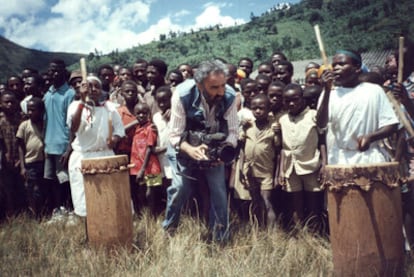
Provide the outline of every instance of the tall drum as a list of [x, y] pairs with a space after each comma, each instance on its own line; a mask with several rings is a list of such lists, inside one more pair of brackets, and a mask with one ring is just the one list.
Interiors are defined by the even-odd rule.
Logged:
[[119, 156], [101, 157], [82, 160], [82, 172], [84, 177], [87, 217], [87, 231], [89, 243], [93, 246], [98, 247], [112, 248], [115, 246], [123, 246], [129, 248], [132, 246], [133, 231], [131, 199], [129, 181], [128, 158], [125, 154]]
[[366, 165], [330, 165], [326, 167], [325, 183], [328, 189], [328, 208], [331, 244], [332, 248], [335, 276], [401, 276], [403, 268], [403, 244], [402, 221], [401, 192], [398, 182], [399, 178], [398, 169], [398, 163], [381, 163]]

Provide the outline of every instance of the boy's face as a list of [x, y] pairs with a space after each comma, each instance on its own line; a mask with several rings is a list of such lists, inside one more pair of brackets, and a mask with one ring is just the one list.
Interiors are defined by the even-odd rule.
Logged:
[[133, 71], [134, 77], [138, 82], [142, 83], [147, 81], [146, 71], [147, 67], [147, 64], [143, 63], [135, 63], [133, 67]]
[[285, 106], [288, 111], [289, 114], [293, 115], [297, 115], [301, 113], [304, 109], [305, 107], [305, 103], [302, 95], [298, 90], [294, 89], [290, 89], [286, 91], [285, 91], [283, 95], [284, 102]]
[[257, 82], [257, 91], [261, 94], [266, 94], [268, 87], [270, 84], [271, 83], [264, 79], [258, 79]]
[[6, 115], [7, 114], [10, 115], [16, 112], [18, 107], [18, 103], [17, 100], [14, 95], [8, 94], [4, 94], [3, 96], [2, 94], [1, 101], [2, 109]]
[[155, 66], [149, 65], [147, 68], [147, 78], [150, 84], [155, 85], [161, 84], [162, 82], [163, 77], [159, 72], [157, 68]]
[[313, 72], [309, 74], [306, 78], [305, 82], [305, 86], [320, 85], [320, 84], [317, 72]]
[[99, 77], [102, 82], [103, 86], [107, 86], [111, 84], [114, 80], [115, 76], [114, 71], [108, 68], [102, 68], [100, 72], [98, 77]]
[[269, 66], [271, 65], [264, 64], [262, 65], [260, 65], [258, 69], [258, 74], [263, 74], [269, 76], [271, 78], [272, 78], [273, 72], [273, 67]]
[[119, 76], [120, 80], [124, 81], [126, 80], [130, 80], [132, 79], [132, 75], [131, 71], [127, 68], [121, 68], [119, 72]]
[[245, 60], [241, 60], [238, 66], [239, 69], [243, 70], [246, 74], [246, 76], [249, 76], [251, 73], [253, 69], [253, 67], [251, 63], [249, 62], [251, 61]]
[[184, 79], [187, 79], [192, 77], [193, 75], [192, 68], [188, 65], [182, 65], [179, 67], [179, 71], [181, 71]]
[[126, 84], [122, 85], [122, 95], [124, 98], [127, 104], [136, 104], [138, 100], [138, 94], [137, 87], [132, 84]]
[[283, 105], [283, 91], [282, 87], [276, 86], [270, 86], [268, 89], [268, 97], [270, 101], [271, 107], [273, 111], [276, 111], [281, 109]]
[[148, 122], [149, 118], [150, 112], [148, 108], [148, 107], [139, 104], [135, 106], [134, 113], [137, 119], [139, 124], [142, 125], [143, 125]]
[[30, 76], [25, 78], [24, 85], [23, 89], [26, 95], [32, 95], [40, 97], [38, 96], [40, 96], [39, 91], [40, 91], [37, 86], [35, 81], [35, 77]]
[[81, 77], [76, 77], [71, 80], [70, 84], [73, 88], [74, 89], [77, 96], [80, 96], [80, 91], [82, 79]]
[[66, 71], [64, 67], [62, 65], [54, 63], [50, 63], [48, 68], [48, 72], [51, 78], [51, 83], [57, 88], [64, 84], [64, 83], [66, 79]]
[[167, 92], [162, 91], [156, 93], [156, 100], [159, 107], [162, 112], [163, 113], [171, 108], [171, 99]]
[[280, 64], [275, 67], [274, 76], [275, 80], [279, 80], [285, 84], [287, 84], [291, 83], [291, 81], [292, 73], [288, 70], [288, 66], [286, 65], [280, 65]]
[[242, 94], [244, 98], [245, 104], [248, 108], [250, 104], [252, 98], [258, 94], [259, 94], [259, 92], [257, 88], [257, 84], [254, 82], [249, 82], [251, 83], [247, 83], [242, 90]]
[[38, 121], [42, 120], [42, 116], [43, 116], [41, 112], [32, 101], [29, 101], [27, 104], [27, 113], [29, 117], [30, 120], [34, 121]]
[[255, 118], [256, 118], [256, 121], [263, 121], [267, 119], [269, 114], [270, 108], [269, 102], [268, 102], [261, 98], [256, 98], [252, 100], [251, 105], [251, 109]]
[[180, 76], [176, 73], [175, 72], [171, 72], [168, 77], [168, 81], [171, 87], [175, 87], [182, 82], [182, 76]]

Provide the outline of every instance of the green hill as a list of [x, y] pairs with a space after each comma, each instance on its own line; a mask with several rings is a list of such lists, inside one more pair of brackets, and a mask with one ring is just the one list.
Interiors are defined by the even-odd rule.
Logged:
[[[137, 58], [143, 58], [149, 60], [155, 57], [164, 59], [169, 65], [169, 69], [175, 68], [179, 64], [184, 62], [192, 64], [196, 64], [202, 60], [217, 57], [223, 58], [229, 62], [236, 63], [240, 57], [248, 56], [253, 59], [256, 65], [260, 62], [266, 60], [274, 50], [283, 51], [291, 61], [319, 58], [320, 55], [313, 28], [315, 24], [319, 25], [327, 54], [332, 55], [338, 48], [351, 48], [363, 52], [374, 50], [397, 49], [398, 36], [402, 34], [414, 41], [414, 23], [412, 13], [414, 9], [414, 1], [410, 0], [303, 0], [298, 4], [292, 5], [290, 9], [278, 10], [271, 8], [269, 2], [269, 11], [259, 16], [251, 14], [249, 22], [242, 25], [226, 28], [217, 25], [199, 30], [188, 32], [171, 32], [167, 34], [160, 35], [159, 41], [155, 41], [145, 45], [140, 45], [121, 52], [115, 50], [106, 55], [102, 55], [98, 52], [87, 55], [89, 71], [95, 71], [98, 66], [105, 63], [127, 65], [132, 65]], [[40, 69], [44, 68], [51, 56], [59, 56], [64, 58], [68, 64], [76, 63], [71, 68], [78, 67], [77, 62], [81, 55], [75, 54], [54, 53], [40, 52], [15, 46], [1, 38], [0, 43], [0, 72], [3, 76], [12, 72], [19, 72], [23, 66], [30, 65]], [[95, 49], [100, 49], [98, 44]]]
[[20, 74], [20, 73], [24, 67], [30, 67], [38, 69], [41, 72], [46, 71], [49, 63], [53, 58], [59, 58], [64, 60], [66, 64], [70, 65], [78, 61], [84, 55], [71, 53], [47, 52], [29, 49], [21, 46], [8, 40], [5, 38], [0, 36], [0, 81], [5, 82], [8, 76], [15, 74]]

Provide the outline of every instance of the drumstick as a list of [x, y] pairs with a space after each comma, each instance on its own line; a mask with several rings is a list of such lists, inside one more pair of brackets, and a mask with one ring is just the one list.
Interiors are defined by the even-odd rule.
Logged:
[[402, 36], [400, 36], [399, 41], [399, 52], [398, 69], [397, 82], [400, 83], [402, 83], [403, 79], [403, 75], [404, 57], [404, 37]]
[[[396, 100], [392, 92], [392, 91], [389, 90], [385, 92], [387, 96], [392, 105], [395, 112], [398, 118], [408, 133], [410, 137], [406, 140], [409, 141], [413, 141], [414, 139], [414, 130], [411, 124], [406, 115], [401, 108], [399, 101]], [[402, 84], [403, 74], [404, 45], [404, 37], [401, 36], [399, 39], [399, 52], [398, 69], [397, 82]]]
[[322, 40], [322, 38], [320, 32], [319, 25], [315, 25], [314, 27], [315, 33], [317, 40], [320, 52], [321, 52], [321, 54], [324, 66], [327, 68], [329, 67], [329, 63], [326, 54]]
[[[85, 58], [81, 58], [80, 61], [80, 65], [82, 80], [83, 82], [87, 82], [87, 71]], [[87, 94], [86, 97], [85, 101], [87, 102], [89, 101], [89, 97]], [[89, 89], [89, 84], [88, 87]]]

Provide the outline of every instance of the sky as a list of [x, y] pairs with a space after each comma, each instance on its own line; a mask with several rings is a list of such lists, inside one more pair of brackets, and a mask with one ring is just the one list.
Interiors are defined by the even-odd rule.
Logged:
[[232, 26], [248, 22], [252, 13], [256, 16], [260, 15], [268, 9], [281, 2], [298, 3], [300, 0], [215, 0], [211, 1], [191, 0], [18, 0], [7, 0], [2, 2], [0, 12], [0, 35], [22, 46], [43, 51], [80, 53], [87, 54], [96, 50], [105, 54], [117, 49], [121, 51], [159, 39], [160, 34], [167, 34], [171, 31], [176, 32], [186, 32], [219, 24], [223, 27]]

